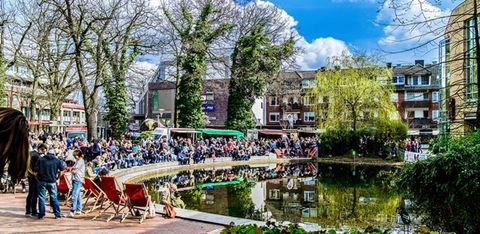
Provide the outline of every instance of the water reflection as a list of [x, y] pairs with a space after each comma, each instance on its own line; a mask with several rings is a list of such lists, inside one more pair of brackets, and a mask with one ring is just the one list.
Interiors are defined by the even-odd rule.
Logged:
[[[162, 183], [167, 182], [177, 184], [179, 193], [187, 208], [212, 213], [261, 220], [272, 218], [280, 221], [301, 222], [314, 222], [326, 227], [382, 225], [380, 226], [390, 226], [396, 223], [397, 211], [400, 201], [400, 196], [391, 189], [391, 178], [395, 172], [394, 168], [366, 167], [360, 167], [352, 168], [348, 166], [332, 165], [321, 165], [317, 167], [313, 163], [301, 164], [275, 165], [268, 167], [254, 167], [244, 166], [222, 169], [201, 170], [187, 171], [172, 175], [152, 179], [145, 182], [151, 191], [159, 188]], [[152, 198], [158, 201], [159, 196], [152, 192]], [[240, 182], [240, 178], [245, 179]]]

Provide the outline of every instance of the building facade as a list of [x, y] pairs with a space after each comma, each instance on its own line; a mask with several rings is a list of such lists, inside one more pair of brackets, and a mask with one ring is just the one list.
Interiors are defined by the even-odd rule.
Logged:
[[37, 87], [35, 91], [36, 93], [36, 115], [32, 117], [31, 108], [31, 104], [33, 89], [33, 80], [26, 70], [18, 67], [13, 67], [6, 72], [7, 76], [5, 87], [6, 101], [5, 99], [6, 107], [13, 108], [23, 112], [29, 121], [30, 129], [33, 130], [43, 130], [51, 132], [62, 132], [66, 131], [70, 128], [82, 129], [86, 128], [86, 123], [84, 107], [73, 100], [65, 100], [60, 109], [58, 117], [52, 120], [50, 108], [45, 92]]
[[[475, 36], [473, 10], [473, 0], [466, 0], [455, 8], [452, 12], [446, 28], [445, 38], [440, 45], [440, 60], [442, 64], [441, 74], [445, 97], [442, 101], [442, 132], [446, 134], [462, 135], [475, 129], [476, 115], [478, 99], [478, 93], [477, 86], [478, 78], [476, 74], [477, 66], [475, 59]], [[476, 7], [480, 10], [480, 7]]]
[[396, 87], [391, 99], [395, 104], [402, 120], [407, 126], [409, 131], [409, 135], [438, 135], [438, 123], [440, 120], [440, 80], [438, 77], [438, 64], [425, 65], [423, 60], [416, 60], [414, 65], [398, 65], [392, 68], [393, 73], [392, 78], [392, 83]]

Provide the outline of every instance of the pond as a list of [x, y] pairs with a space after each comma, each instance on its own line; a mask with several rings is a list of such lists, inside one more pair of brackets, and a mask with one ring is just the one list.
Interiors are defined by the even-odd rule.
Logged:
[[298, 164], [272, 165], [259, 167], [243, 166], [227, 168], [184, 171], [173, 175], [162, 176], [144, 181], [155, 201], [160, 203], [162, 186], [166, 182], [177, 185], [177, 195], [185, 204], [186, 208], [211, 213], [260, 220], [274, 219], [278, 221], [303, 222], [317, 223], [323, 227], [339, 227], [343, 226], [364, 227], [371, 225], [387, 227], [394, 226], [397, 222], [397, 215], [401, 197], [392, 187], [392, 178], [397, 169], [388, 167], [356, 167], [341, 165], [330, 165], [307, 163], [296, 163]]

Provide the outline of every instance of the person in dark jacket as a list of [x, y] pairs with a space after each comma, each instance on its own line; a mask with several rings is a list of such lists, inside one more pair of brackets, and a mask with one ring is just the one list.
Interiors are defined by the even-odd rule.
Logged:
[[31, 153], [30, 164], [30, 168], [28, 176], [28, 184], [29, 186], [28, 195], [26, 199], [26, 215], [29, 216], [37, 216], [38, 214], [37, 210], [38, 194], [38, 184], [36, 176], [37, 172], [35, 170], [35, 166], [41, 156], [45, 154], [47, 150], [47, 146], [44, 144], [40, 144], [36, 150], [36, 151], [32, 149]]
[[57, 176], [60, 172], [64, 170], [64, 163], [56, 157], [53, 149], [50, 149], [46, 155], [38, 160], [35, 167], [37, 172], [39, 199], [39, 211], [38, 218], [43, 219], [45, 215], [45, 209], [46, 191], [48, 191], [50, 198], [51, 203], [56, 218], [61, 218], [62, 216], [60, 210], [59, 203], [57, 197]]

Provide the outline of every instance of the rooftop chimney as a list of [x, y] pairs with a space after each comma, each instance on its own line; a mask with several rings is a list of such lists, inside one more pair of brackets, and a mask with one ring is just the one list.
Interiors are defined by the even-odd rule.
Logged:
[[386, 63], [386, 67], [388, 68], [392, 68], [392, 63], [390, 62], [388, 63]]
[[424, 60], [415, 60], [415, 65], [418, 65], [416, 64], [423, 66], [424, 66]]

